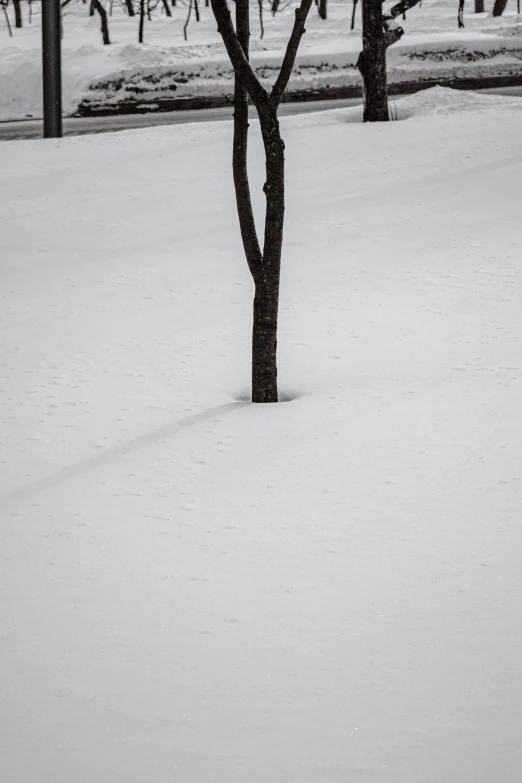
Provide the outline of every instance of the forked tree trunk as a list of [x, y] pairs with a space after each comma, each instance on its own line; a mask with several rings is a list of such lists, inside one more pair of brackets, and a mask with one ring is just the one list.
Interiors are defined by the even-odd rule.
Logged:
[[285, 204], [284, 191], [285, 162], [284, 153], [285, 146], [280, 134], [277, 109], [259, 117], [266, 158], [266, 181], [263, 189], [266, 197], [266, 207], [265, 230], [262, 267], [255, 279], [255, 292], [253, 317], [252, 370], [252, 402], [278, 402], [277, 365], [277, 336], [281, 259], [282, 250]]
[[135, 12], [133, 2], [133, 0], [125, 0], [125, 4], [129, 17], [133, 17], [135, 16]]
[[22, 28], [23, 24], [20, 0], [12, 0], [14, 9], [15, 21], [15, 28]]
[[102, 38], [104, 45], [109, 45], [110, 41], [108, 23], [108, 19], [107, 15], [106, 10], [98, 0], [92, 0], [93, 9], [97, 11], [100, 17], [101, 22], [101, 26]]
[[364, 122], [389, 121], [387, 86], [386, 63], [386, 46], [384, 34], [381, 0], [362, 0], [363, 48], [357, 63], [363, 82], [364, 112], [363, 116]]
[[[254, 281], [255, 290], [253, 311], [252, 354], [252, 401], [256, 403], [278, 403], [277, 366], [277, 334], [280, 276], [285, 205], [284, 184], [284, 143], [281, 137], [277, 113], [281, 99], [289, 79], [312, 0], [303, 0], [297, 10], [294, 26], [277, 80], [270, 93], [264, 89], [248, 63], [249, 27], [249, 0], [235, 0], [236, 12], [236, 24], [234, 29], [226, 0], [211, 0], [217, 23], [235, 72], [234, 111], [233, 174], [241, 236], [248, 265]], [[264, 243], [262, 252], [258, 239], [252, 207], [247, 167], [248, 129], [248, 95], [253, 100], [258, 113], [265, 153], [266, 180], [263, 188], [266, 200]]]
[[[252, 401], [257, 403], [278, 402], [277, 365], [277, 336], [280, 272], [284, 214], [284, 144], [280, 135], [276, 107], [269, 117], [260, 118], [262, 135], [266, 156], [266, 181], [264, 187], [266, 199], [265, 240], [263, 253], [259, 245], [252, 208], [247, 165], [248, 141], [248, 92], [237, 75], [235, 79], [234, 105], [233, 175], [241, 234], [247, 261], [253, 277], [255, 289], [253, 309], [252, 353]], [[248, 1], [236, 0], [236, 29], [239, 42], [248, 60], [250, 29]]]
[[507, 0], [495, 0], [494, 6], [493, 8], [492, 15], [495, 17], [501, 16], [503, 13], [505, 9], [507, 4]]

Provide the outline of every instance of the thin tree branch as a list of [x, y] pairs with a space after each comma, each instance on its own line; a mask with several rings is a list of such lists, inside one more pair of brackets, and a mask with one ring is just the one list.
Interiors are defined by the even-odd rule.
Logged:
[[301, 38], [305, 32], [305, 27], [306, 19], [312, 4], [313, 0], [301, 0], [301, 5], [295, 12], [295, 19], [292, 31], [286, 50], [281, 68], [275, 84], [270, 95], [270, 101], [274, 107], [278, 107], [289, 80], [294, 64]]
[[[254, 281], [262, 264], [262, 255], [257, 233], [252, 206], [247, 164], [249, 119], [248, 114], [248, 96], [246, 88], [236, 73], [234, 88], [234, 127], [233, 150], [233, 175], [241, 235], [247, 263]], [[249, 0], [235, 0], [236, 8], [236, 34], [245, 56], [248, 60], [250, 31], [249, 16]]]
[[400, 0], [400, 2], [395, 5], [382, 17], [386, 20], [393, 20], [398, 16], [405, 13], [408, 10], [421, 2], [421, 0]]
[[262, 107], [268, 103], [268, 94], [259, 81], [253, 71], [248, 60], [245, 55], [236, 34], [226, 0], [211, 0], [213, 11], [218, 24], [218, 30], [222, 37], [230, 59], [235, 71], [257, 108]]

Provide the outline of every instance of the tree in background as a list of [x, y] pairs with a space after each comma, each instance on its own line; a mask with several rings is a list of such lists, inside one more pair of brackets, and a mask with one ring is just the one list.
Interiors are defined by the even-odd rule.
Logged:
[[[236, 27], [234, 28], [226, 0], [211, 0], [213, 11], [235, 73], [233, 161], [233, 175], [240, 228], [245, 255], [255, 286], [253, 313], [252, 359], [252, 401], [258, 403], [278, 403], [277, 366], [277, 334], [281, 260], [285, 205], [284, 142], [281, 136], [277, 114], [279, 105], [289, 80], [301, 38], [305, 31], [305, 22], [313, 0], [303, 0], [295, 13], [295, 21], [278, 76], [270, 93], [260, 83], [249, 63], [250, 10], [248, 0], [236, 0]], [[259, 243], [252, 206], [247, 166], [248, 124], [248, 96], [257, 108], [265, 152], [266, 180], [263, 188], [266, 199], [266, 208], [263, 250]]]
[[388, 47], [399, 40], [405, 31], [394, 22], [395, 18], [419, 3], [419, 0], [401, 0], [384, 15], [382, 11], [382, 0], [361, 0], [362, 6], [362, 34], [363, 48], [357, 62], [357, 66], [361, 74], [363, 85], [364, 113], [363, 118], [365, 122], [389, 121], [387, 77], [386, 72], [386, 54]]
[[108, 23], [108, 18], [106, 10], [99, 0], [92, 0], [92, 9], [100, 15], [102, 39], [105, 46], [110, 44], [109, 30]]
[[20, 0], [12, 0], [14, 9], [15, 21], [15, 28], [22, 28], [23, 23], [22, 20], [21, 4]]

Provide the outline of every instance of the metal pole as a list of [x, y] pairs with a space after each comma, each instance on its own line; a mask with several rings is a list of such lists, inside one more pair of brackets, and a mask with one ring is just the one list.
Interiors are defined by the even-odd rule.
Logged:
[[61, 0], [42, 0], [42, 45], [43, 67], [43, 97], [44, 119], [44, 138], [62, 137], [62, 106], [61, 83]]

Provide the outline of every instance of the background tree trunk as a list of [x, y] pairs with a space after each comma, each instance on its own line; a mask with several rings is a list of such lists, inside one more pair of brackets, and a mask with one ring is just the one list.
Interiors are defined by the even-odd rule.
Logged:
[[459, 29], [463, 28], [465, 27], [463, 19], [464, 10], [464, 6], [465, 0], [459, 0], [458, 17], [458, 25]]
[[129, 17], [133, 17], [135, 16], [135, 12], [133, 2], [133, 0], [125, 0], [125, 4]]
[[108, 19], [107, 14], [105, 9], [99, 0], [92, 0], [92, 6], [98, 13], [100, 15], [101, 25], [102, 38], [104, 45], [109, 45], [110, 41], [108, 23]]
[[327, 18], [327, 0], [319, 0], [318, 7], [318, 12], [321, 19], [326, 20]]
[[484, 13], [485, 8], [484, 7], [484, 0], [475, 0], [475, 13]]
[[146, 9], [145, 4], [145, 0], [140, 0], [139, 17], [139, 22], [138, 39], [139, 43], [144, 43], [144, 25]]
[[507, 4], [507, 0], [495, 0], [495, 1], [492, 14], [495, 18], [502, 15], [505, 9]]
[[162, 0], [163, 5], [165, 12], [168, 17], [172, 17], [172, 13], [168, 3], [168, 0]]
[[361, 0], [362, 4], [363, 36], [363, 49], [358, 59], [357, 66], [361, 74], [363, 82], [364, 109], [363, 122], [389, 121], [387, 89], [386, 62], [386, 46], [384, 34], [381, 0]]
[[9, 36], [12, 39], [13, 35], [10, 22], [8, 13], [7, 12], [7, 8], [5, 4], [1, 2], [2, 11], [3, 11]]
[[14, 9], [15, 21], [15, 28], [22, 28], [23, 24], [20, 0], [12, 0]]
[[352, 14], [351, 21], [351, 25], [350, 29], [354, 31], [357, 6], [357, 4], [358, 0], [353, 0]]

